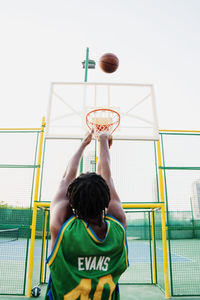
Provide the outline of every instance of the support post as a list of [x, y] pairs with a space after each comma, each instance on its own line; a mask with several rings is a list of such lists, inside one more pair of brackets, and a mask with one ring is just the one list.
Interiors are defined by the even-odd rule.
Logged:
[[162, 234], [163, 250], [163, 258], [164, 270], [164, 274], [165, 292], [165, 298], [170, 298], [169, 284], [169, 280], [168, 263], [167, 244], [167, 237], [166, 230], [167, 230], [166, 226], [165, 213], [165, 209], [164, 204], [162, 204], [161, 211], [162, 230]]
[[36, 225], [37, 213], [37, 204], [39, 191], [40, 175], [40, 168], [42, 155], [42, 151], [44, 136], [45, 119], [43, 116], [42, 122], [40, 138], [38, 155], [38, 159], [37, 166], [38, 164], [36, 175], [35, 187], [34, 194], [34, 199], [33, 212], [31, 230], [31, 237], [30, 250], [29, 265], [28, 278], [27, 297], [30, 298], [31, 296], [32, 281], [33, 271], [34, 250], [35, 240]]
[[40, 282], [42, 285], [44, 282], [44, 274], [45, 258], [45, 252], [46, 240], [47, 224], [47, 214], [48, 212], [45, 208], [44, 223], [43, 233], [42, 248], [41, 264]]
[[156, 256], [156, 246], [155, 229], [155, 214], [153, 209], [152, 208], [151, 215], [151, 221], [152, 237], [152, 250], [153, 266], [153, 283], [156, 284], [157, 284], [157, 273]]
[[[87, 82], [88, 72], [88, 67], [89, 53], [89, 48], [86, 49], [86, 53], [85, 68], [85, 73], [84, 82]], [[83, 157], [81, 158], [80, 167], [80, 173], [83, 173]]]
[[[160, 196], [161, 202], [164, 202], [165, 198], [164, 200], [164, 188], [163, 181], [164, 183], [162, 169], [159, 168], [158, 171], [158, 175], [160, 190]], [[158, 163], [158, 167], [162, 166], [161, 150], [160, 140], [158, 140], [157, 143], [157, 151]]]

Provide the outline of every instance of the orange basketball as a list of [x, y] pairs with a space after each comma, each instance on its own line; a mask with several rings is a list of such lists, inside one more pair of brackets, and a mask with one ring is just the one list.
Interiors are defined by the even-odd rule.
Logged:
[[114, 54], [110, 53], [105, 53], [107, 54], [102, 55], [99, 62], [101, 70], [107, 73], [112, 73], [116, 71], [119, 65], [119, 61], [118, 57]]

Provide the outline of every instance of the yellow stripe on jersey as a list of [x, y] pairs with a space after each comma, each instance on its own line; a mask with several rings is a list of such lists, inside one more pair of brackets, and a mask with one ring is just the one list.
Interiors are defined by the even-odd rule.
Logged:
[[108, 216], [107, 214], [106, 219], [111, 220], [115, 222], [120, 225], [124, 232], [124, 243], [125, 253], [126, 259], [126, 263], [127, 269], [129, 265], [128, 260], [128, 252], [126, 240], [126, 232], [124, 227], [118, 220], [111, 216]]
[[94, 232], [88, 227], [86, 222], [83, 220], [82, 221], [82, 222], [84, 225], [88, 233], [92, 238], [95, 242], [102, 243], [104, 242], [106, 238], [110, 228], [110, 224], [111, 223], [107, 222], [108, 226], [106, 235], [104, 239], [103, 240], [99, 239], [95, 234], [94, 236]]
[[124, 239], [124, 245], [125, 251], [126, 255], [125, 253], [126, 259], [126, 266], [128, 269], [129, 264], [128, 259], [128, 253], [127, 246], [125, 238]]
[[105, 219], [108, 219], [113, 221], [120, 225], [121, 227], [124, 231], [125, 233], [125, 228], [124, 227], [118, 220], [111, 216], [108, 215], [107, 214]]
[[62, 240], [65, 229], [69, 226], [74, 219], [76, 219], [76, 217], [72, 217], [66, 224], [62, 229], [60, 233], [59, 232], [59, 237], [54, 246], [54, 248], [51, 255], [49, 262], [48, 260], [48, 265], [50, 266], [53, 262], [55, 258], [59, 248], [60, 244]]

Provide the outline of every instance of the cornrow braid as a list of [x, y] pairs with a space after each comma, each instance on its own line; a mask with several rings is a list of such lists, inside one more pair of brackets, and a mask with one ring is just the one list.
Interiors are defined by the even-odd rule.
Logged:
[[67, 196], [69, 199], [70, 204], [75, 212], [78, 218], [83, 219], [89, 223], [89, 218], [97, 218], [99, 226], [101, 226], [103, 217], [105, 214], [105, 208], [107, 208], [110, 200], [110, 191], [108, 186], [106, 182], [103, 177], [95, 173], [85, 173], [76, 178], [69, 186], [67, 192]]

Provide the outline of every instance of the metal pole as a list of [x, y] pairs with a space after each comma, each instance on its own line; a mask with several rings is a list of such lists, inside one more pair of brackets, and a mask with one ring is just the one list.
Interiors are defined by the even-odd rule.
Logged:
[[33, 212], [31, 230], [31, 241], [30, 248], [29, 267], [28, 278], [27, 297], [30, 298], [31, 296], [32, 280], [33, 272], [34, 254], [35, 236], [36, 230], [37, 210], [37, 204], [39, 191], [40, 173], [40, 169], [42, 154], [43, 141], [44, 137], [45, 118], [43, 116], [42, 122], [40, 138], [39, 147], [38, 160], [37, 165], [38, 163], [38, 166], [36, 174], [36, 178], [34, 195], [34, 199]]
[[44, 274], [45, 258], [45, 249], [47, 229], [47, 213], [48, 213], [47, 209], [45, 209], [44, 222], [43, 234], [42, 247], [41, 264], [40, 282], [41, 283], [43, 284], [44, 282]]
[[88, 67], [89, 53], [89, 48], [86, 48], [86, 54], [85, 69], [85, 75], [84, 82], [87, 82], [88, 72]]
[[153, 277], [153, 273], [154, 274], [152, 269], [154, 261], [153, 263], [152, 260], [153, 256], [152, 253], [151, 238], [151, 224], [150, 213], [148, 210], [148, 221], [149, 237], [149, 248], [150, 252], [149, 250], [150, 258], [150, 263], [151, 279], [151, 283], [154, 283]]
[[[88, 74], [88, 67], [89, 53], [89, 48], [86, 48], [86, 54], [85, 67], [85, 71], [84, 82], [87, 82]], [[81, 158], [80, 167], [80, 174], [83, 173], [83, 157]]]
[[166, 229], [167, 231], [166, 225], [165, 214], [165, 210], [164, 203], [161, 208], [161, 213], [162, 229], [162, 233], [163, 251], [163, 257], [164, 271], [164, 275], [165, 293], [165, 298], [170, 298], [169, 283], [168, 263], [167, 254], [167, 238]]
[[157, 284], [157, 267], [156, 260], [157, 262], [156, 255], [156, 244], [155, 227], [155, 219], [154, 214], [155, 214], [153, 209], [152, 208], [151, 215], [151, 224], [152, 228], [151, 226], [152, 232], [152, 249], [153, 265], [153, 283], [156, 284]]

